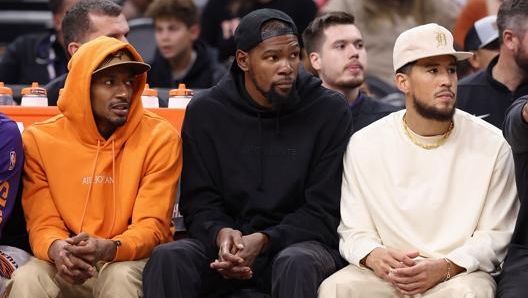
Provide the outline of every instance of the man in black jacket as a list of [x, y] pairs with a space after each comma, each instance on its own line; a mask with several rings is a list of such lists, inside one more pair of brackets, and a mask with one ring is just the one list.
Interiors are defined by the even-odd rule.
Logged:
[[320, 81], [304, 71], [299, 71], [300, 49], [296, 26], [288, 15], [274, 9], [261, 9], [246, 15], [241, 21], [235, 34], [237, 46], [236, 58], [228, 74], [214, 87], [197, 95], [187, 108], [182, 131], [184, 158], [180, 206], [190, 238], [157, 247], [144, 270], [144, 298], [184, 297], [224, 297], [231, 294], [253, 297], [260, 295], [294, 298], [316, 298], [318, 285], [326, 277], [344, 265], [338, 251], [337, 226], [339, 222], [339, 206], [342, 169], [342, 157], [351, 132], [351, 113], [342, 95], [322, 87]]
[[492, 60], [486, 69], [466, 77], [459, 82], [457, 96], [457, 107], [486, 121], [501, 129], [504, 120], [506, 111], [513, 101], [518, 88], [526, 88], [528, 77], [528, 0], [505, 0], [500, 6], [497, 16], [497, 22], [500, 46], [499, 55]]

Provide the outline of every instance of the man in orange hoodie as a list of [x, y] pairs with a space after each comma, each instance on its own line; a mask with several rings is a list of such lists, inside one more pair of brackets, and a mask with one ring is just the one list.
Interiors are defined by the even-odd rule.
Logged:
[[24, 151], [27, 157], [22, 200], [32, 249], [36, 257], [17, 270], [11, 281], [11, 297], [120, 297], [137, 297], [141, 290], [141, 276], [143, 268], [154, 247], [171, 239], [169, 222], [181, 169], [181, 140], [178, 132], [168, 121], [142, 108], [140, 97], [146, 81], [146, 72], [150, 68], [131, 45], [110, 37], [100, 37], [81, 46], [69, 63], [69, 73], [63, 94], [58, 103], [60, 115], [29, 127], [23, 134]]

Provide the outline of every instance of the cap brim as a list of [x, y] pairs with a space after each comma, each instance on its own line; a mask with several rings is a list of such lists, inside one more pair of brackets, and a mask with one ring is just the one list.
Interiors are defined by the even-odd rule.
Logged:
[[132, 71], [133, 74], [136, 75], [144, 73], [151, 69], [150, 65], [137, 61], [123, 61], [123, 62], [112, 64], [98, 69], [93, 72], [93, 74], [99, 73], [100, 72], [104, 70], [116, 67], [125, 66]]
[[479, 47], [479, 49], [481, 49], [485, 47], [498, 40], [498, 36], [499, 35], [495, 36], [482, 43]]

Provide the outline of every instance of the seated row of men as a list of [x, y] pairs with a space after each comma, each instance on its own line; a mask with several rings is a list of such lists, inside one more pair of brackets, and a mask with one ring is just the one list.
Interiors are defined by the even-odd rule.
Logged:
[[[236, 56], [229, 71], [219, 83], [195, 96], [187, 107], [181, 135], [166, 120], [142, 108], [140, 97], [150, 68], [131, 45], [114, 38], [98, 37], [78, 47], [71, 59], [63, 94], [58, 103], [60, 115], [27, 128], [22, 135], [25, 156], [22, 201], [34, 257], [13, 272], [5, 290], [9, 297], [300, 297], [397, 297], [407, 295], [425, 297], [494, 297], [497, 285], [493, 275], [501, 272], [520, 207], [515, 180], [514, 155], [500, 130], [485, 121], [455, 108], [457, 86], [456, 63], [472, 54], [454, 51], [452, 33], [437, 24], [426, 24], [403, 32], [394, 44], [393, 59], [396, 86], [405, 96], [406, 110], [382, 111], [361, 90], [365, 50], [352, 16], [345, 13], [330, 13], [315, 19], [304, 32], [305, 39], [313, 41], [309, 57], [321, 80], [302, 69], [297, 27], [289, 16], [277, 10], [262, 9], [246, 14], [235, 31]], [[528, 116], [525, 99], [520, 99], [508, 114], [506, 136], [514, 149], [520, 190], [524, 191], [524, 147]], [[528, 292], [516, 262], [506, 269], [497, 292], [504, 297], [519, 297]], [[178, 180], [181, 184], [179, 205], [189, 236], [172, 242], [169, 226]], [[514, 255], [521, 257], [525, 246], [523, 220], [519, 220]], [[515, 0], [505, 3], [515, 9]]]

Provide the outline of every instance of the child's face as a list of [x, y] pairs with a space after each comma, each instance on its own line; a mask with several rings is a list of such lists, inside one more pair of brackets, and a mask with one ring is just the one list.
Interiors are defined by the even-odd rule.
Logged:
[[158, 49], [163, 57], [170, 60], [178, 60], [179, 59], [192, 50], [193, 43], [199, 35], [198, 25], [194, 25], [189, 27], [183, 22], [174, 18], [160, 18], [155, 20], [155, 36]]

